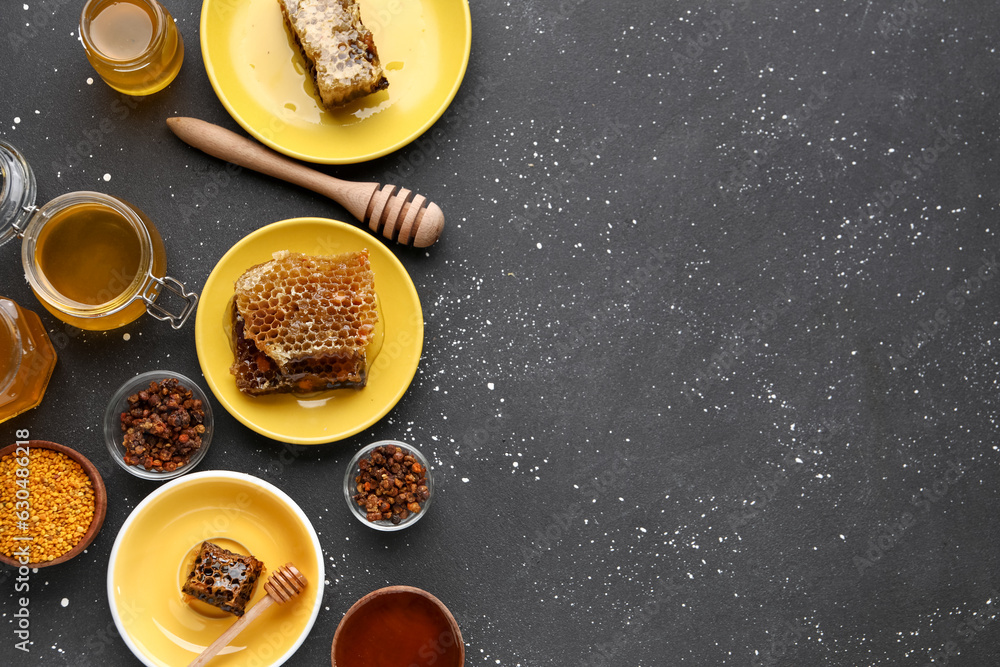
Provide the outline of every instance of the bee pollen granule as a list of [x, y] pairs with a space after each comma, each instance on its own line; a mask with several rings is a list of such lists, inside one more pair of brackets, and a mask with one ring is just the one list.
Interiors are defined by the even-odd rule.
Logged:
[[[95, 493], [90, 479], [79, 463], [60, 452], [36, 447], [29, 450], [28, 466], [18, 466], [19, 457], [12, 453], [0, 459], [0, 552], [11, 558], [13, 553], [27, 545], [32, 563], [46, 562], [61, 556], [77, 545], [90, 527], [95, 511]], [[18, 482], [27, 479], [28, 498], [16, 493], [25, 487]], [[27, 476], [17, 471], [27, 468]], [[22, 519], [26, 510], [28, 515], [27, 521]], [[31, 541], [16, 539], [30, 537]]]

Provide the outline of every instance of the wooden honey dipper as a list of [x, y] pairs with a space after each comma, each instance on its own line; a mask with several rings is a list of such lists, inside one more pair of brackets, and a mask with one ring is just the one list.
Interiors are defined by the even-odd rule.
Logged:
[[166, 122], [173, 133], [186, 143], [210, 155], [306, 188], [332, 199], [343, 206], [358, 220], [368, 225], [372, 232], [405, 245], [428, 247], [438, 240], [444, 226], [444, 217], [440, 207], [420, 195], [411, 196], [411, 191], [392, 185], [369, 182], [349, 182], [324, 174], [278, 154], [251, 140], [219, 126], [191, 117], [170, 117]]
[[304, 590], [308, 583], [306, 578], [292, 563], [288, 563], [274, 571], [264, 586], [267, 595], [259, 601], [225, 631], [194, 660], [187, 667], [203, 667], [224, 648], [244, 629], [260, 615], [275, 603], [282, 604], [297, 596]]

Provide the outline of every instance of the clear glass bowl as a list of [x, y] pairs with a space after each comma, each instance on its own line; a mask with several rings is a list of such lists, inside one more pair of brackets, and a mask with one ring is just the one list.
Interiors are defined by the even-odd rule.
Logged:
[[[434, 498], [435, 494], [432, 472], [428, 461], [420, 451], [407, 443], [393, 440], [381, 440], [368, 445], [357, 452], [348, 464], [344, 479], [343, 488], [344, 496], [352, 514], [368, 527], [381, 531], [397, 531], [409, 527], [421, 519], [427, 512]], [[412, 513], [398, 524], [393, 524], [385, 519], [374, 522], [368, 521], [365, 510], [354, 501], [353, 496], [357, 493], [355, 479], [360, 473], [359, 463], [363, 458], [367, 458], [375, 448], [386, 445], [401, 447], [405, 453], [412, 454], [424, 468], [426, 472], [427, 486], [431, 496], [425, 501], [420, 502], [421, 510], [417, 513]]]
[[[113, 395], [106, 409], [103, 422], [106, 446], [113, 459], [123, 468], [132, 474], [143, 479], [162, 481], [178, 477], [194, 469], [205, 456], [209, 448], [214, 429], [214, 421], [210, 403], [207, 395], [193, 380], [179, 373], [165, 370], [154, 370], [139, 375], [124, 383]], [[202, 401], [206, 431], [202, 436], [202, 445], [190, 458], [186, 464], [171, 472], [149, 470], [126, 463], [124, 459], [125, 451], [120, 416], [127, 408], [127, 398], [132, 395], [148, 387], [151, 381], [159, 381], [174, 377], [185, 388], [190, 390], [195, 398]]]

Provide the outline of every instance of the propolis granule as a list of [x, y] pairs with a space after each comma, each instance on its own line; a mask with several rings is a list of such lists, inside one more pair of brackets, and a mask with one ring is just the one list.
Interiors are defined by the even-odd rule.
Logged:
[[[13, 453], [0, 459], [0, 552], [13, 558], [13, 552], [27, 545], [30, 553], [30, 562], [45, 562], [59, 557], [78, 544], [88, 529], [93, 519], [95, 507], [93, 486], [87, 474], [79, 464], [61, 452], [40, 448], [30, 448], [27, 467], [18, 465], [18, 456]], [[27, 499], [19, 481], [27, 479]], [[15, 537], [31, 537], [31, 541], [15, 540]], [[18, 474], [18, 468], [27, 469], [27, 473]], [[24, 510], [28, 513], [27, 520], [22, 519]]]

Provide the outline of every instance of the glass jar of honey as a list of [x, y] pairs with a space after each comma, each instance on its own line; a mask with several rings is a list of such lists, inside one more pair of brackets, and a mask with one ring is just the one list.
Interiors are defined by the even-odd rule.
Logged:
[[89, 0], [82, 9], [79, 26], [80, 35], [88, 60], [103, 80], [114, 89], [129, 95], [146, 95], [154, 93], [167, 86], [176, 77], [183, 61], [184, 49], [183, 40], [168, 10], [155, 0]]
[[[30, 176], [30, 169], [18, 151], [8, 144], [0, 142], [0, 175], [4, 181], [4, 196], [0, 203], [0, 211], [9, 208], [18, 212], [0, 219], [0, 242], [18, 235], [23, 237], [21, 256], [26, 278], [33, 292], [45, 308], [63, 322], [85, 330], [110, 330], [130, 323], [146, 312], [158, 319], [170, 322], [173, 328], [180, 328], [195, 309], [198, 297], [176, 279], [166, 275], [166, 255], [162, 238], [152, 221], [139, 209], [122, 199], [98, 192], [83, 191], [64, 194], [38, 208], [34, 208], [34, 179], [8, 179], [3, 169], [5, 153], [10, 163], [23, 166]], [[156, 301], [166, 291], [184, 301], [181, 312], [172, 314]], [[31, 180], [31, 193], [22, 191]], [[9, 193], [6, 188], [9, 181], [13, 185]]]
[[0, 296], [0, 423], [38, 405], [42, 399], [56, 362], [56, 353], [38, 315], [22, 308], [10, 299]]

